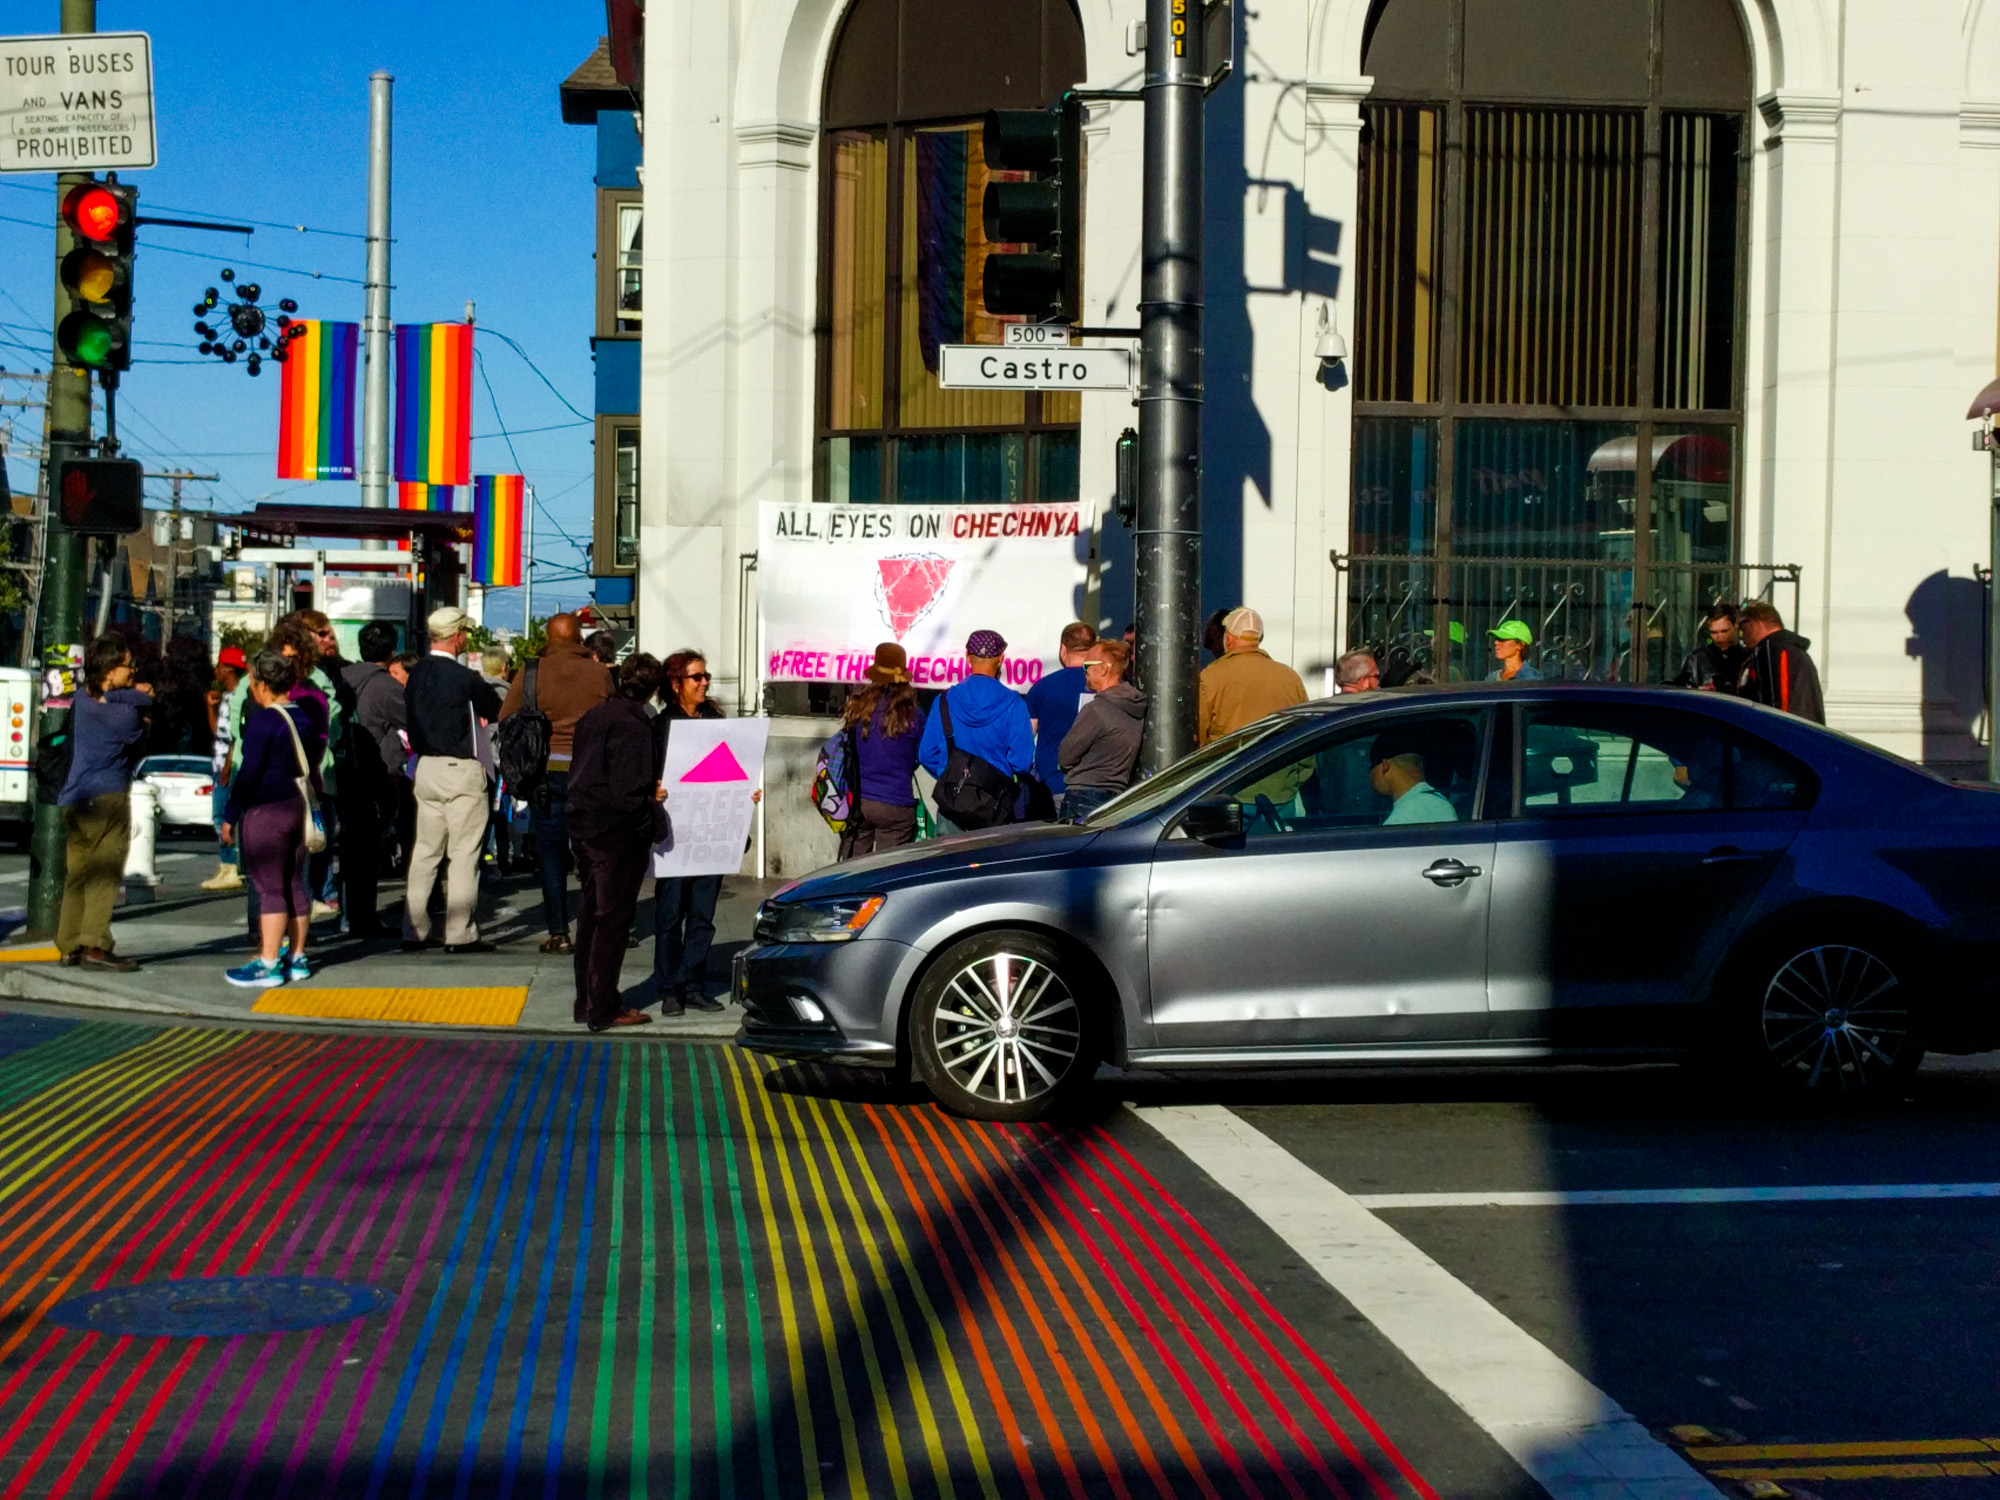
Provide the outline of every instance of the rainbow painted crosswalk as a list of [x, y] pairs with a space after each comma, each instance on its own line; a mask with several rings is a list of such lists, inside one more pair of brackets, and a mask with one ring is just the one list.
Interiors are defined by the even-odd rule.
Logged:
[[[725, 1046], [411, 1039], [141, 1027], [0, 1015], [0, 1496], [134, 1495], [377, 1496], [1318, 1496], [1437, 1500], [1336, 1374], [1121, 1138], [1122, 1128], [976, 1126], [910, 1100], [883, 1081], [773, 1066]], [[171, 1278], [324, 1278], [378, 1292], [358, 1320], [284, 1334], [166, 1339], [60, 1326], [50, 1315], [79, 1294]]]

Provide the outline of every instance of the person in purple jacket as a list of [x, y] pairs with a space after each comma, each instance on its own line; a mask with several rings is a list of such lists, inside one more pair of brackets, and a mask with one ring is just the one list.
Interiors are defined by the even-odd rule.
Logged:
[[839, 861], [906, 845], [914, 841], [916, 822], [913, 778], [923, 720], [910, 679], [904, 647], [892, 642], [879, 644], [867, 675], [870, 685], [848, 700], [842, 726], [855, 733], [859, 765], [858, 820], [840, 837]]
[[317, 692], [294, 696], [299, 680], [297, 659], [270, 648], [259, 653], [252, 666], [250, 700], [257, 706], [244, 717], [242, 763], [231, 780], [221, 836], [224, 843], [237, 842], [257, 918], [260, 953], [251, 962], [226, 970], [225, 978], [238, 987], [267, 988], [310, 977], [305, 950], [312, 906], [306, 883], [305, 806], [297, 782], [306, 773], [317, 790], [328, 728], [326, 700]]

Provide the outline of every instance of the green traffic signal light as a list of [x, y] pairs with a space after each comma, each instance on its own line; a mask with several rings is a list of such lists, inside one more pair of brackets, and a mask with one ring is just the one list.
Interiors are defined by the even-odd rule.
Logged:
[[87, 310], [79, 309], [68, 314], [58, 326], [57, 341], [63, 355], [74, 365], [100, 370], [114, 367], [114, 357], [120, 352], [122, 345], [113, 323]]

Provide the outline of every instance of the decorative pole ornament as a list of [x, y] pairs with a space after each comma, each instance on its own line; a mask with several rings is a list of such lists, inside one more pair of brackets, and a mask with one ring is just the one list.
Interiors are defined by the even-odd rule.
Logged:
[[201, 338], [197, 351], [204, 356], [213, 355], [226, 364], [234, 364], [240, 355], [245, 358], [249, 375], [259, 376], [264, 358], [282, 364], [290, 357], [290, 345], [304, 334], [304, 325], [293, 318], [299, 305], [290, 297], [279, 300], [275, 317], [260, 304], [262, 289], [256, 282], [237, 283], [233, 269], [223, 268], [219, 277], [232, 289], [237, 300], [225, 304], [219, 288], [210, 285], [192, 309], [196, 320], [193, 331]]

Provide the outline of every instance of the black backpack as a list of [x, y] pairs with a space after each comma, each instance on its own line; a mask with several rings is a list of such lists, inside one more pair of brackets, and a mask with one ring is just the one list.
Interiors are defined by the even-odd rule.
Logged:
[[1010, 822], [1018, 790], [1015, 779], [984, 759], [956, 747], [947, 697], [939, 699], [938, 705], [947, 751], [947, 764], [936, 785], [935, 798], [938, 811], [965, 830], [984, 829]]
[[45, 713], [33, 766], [33, 774], [39, 800], [51, 805], [55, 804], [67, 780], [73, 757], [73, 710], [60, 714]]
[[526, 678], [522, 705], [516, 712], [500, 721], [493, 731], [492, 739], [497, 767], [512, 796], [524, 799], [534, 796], [546, 776], [552, 735], [551, 720], [538, 709], [536, 684], [538, 661], [532, 660], [525, 665]]

